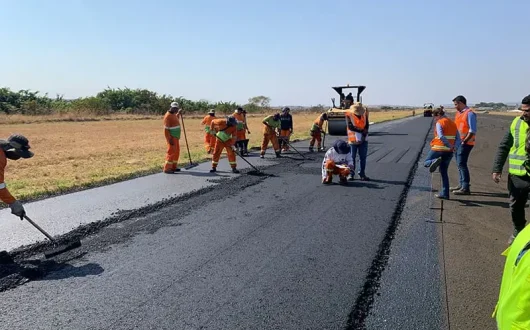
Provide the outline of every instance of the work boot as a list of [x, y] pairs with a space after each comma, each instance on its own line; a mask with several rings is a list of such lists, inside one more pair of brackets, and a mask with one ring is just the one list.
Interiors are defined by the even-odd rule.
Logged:
[[458, 190], [452, 191], [453, 194], [458, 195], [470, 195], [471, 193], [469, 189], [462, 189]]
[[179, 172], [182, 170], [180, 168], [177, 168], [173, 169], [173, 172]]
[[332, 178], [328, 176], [329, 177], [324, 178], [322, 181], [323, 184], [331, 184], [332, 182]]
[[455, 187], [451, 187], [448, 189], [452, 192], [460, 190], [462, 190], [462, 187], [459, 185]]
[[319, 151], [317, 152], [322, 152], [323, 150], [324, 149], [320, 146], [318, 146], [317, 150]]
[[313, 146], [310, 146], [309, 148], [309, 152], [314, 152], [314, 150]]
[[232, 168], [232, 173], [240, 173], [240, 171], [236, 168]]
[[339, 179], [339, 184], [342, 185], [346, 185], [348, 184], [347, 177], [345, 176], [340, 176]]
[[430, 174], [431, 173], [435, 172], [438, 167], [442, 161], [442, 158], [440, 157], [438, 157], [434, 162], [433, 161], [429, 167]]
[[449, 200], [449, 197], [446, 196], [442, 196], [438, 194], [434, 194], [434, 197], [440, 199]]
[[354, 181], [355, 176], [356, 175], [352, 173], [350, 174], [349, 174], [347, 179], [350, 181]]
[[370, 178], [366, 176], [361, 176], [360, 179], [362, 181], [370, 181]]
[[276, 158], [282, 158], [281, 153], [280, 155], [280, 151], [276, 151], [278, 152], [275, 152], [276, 156]]
[[260, 159], [261, 157], [263, 160], [265, 153], [262, 152], [260, 155]]
[[212, 173], [216, 172], [216, 167], [212, 167], [212, 170], [211, 168], [210, 173]]
[[249, 140], [247, 139], [243, 141], [244, 148], [244, 152], [247, 157], [249, 153], [248, 152], [248, 146]]

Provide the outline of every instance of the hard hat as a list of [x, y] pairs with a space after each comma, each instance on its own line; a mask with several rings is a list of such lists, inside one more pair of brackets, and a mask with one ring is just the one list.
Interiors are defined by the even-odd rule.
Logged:
[[170, 108], [179, 108], [179, 104], [176, 102], [172, 102], [170, 106]]
[[215, 114], [215, 109], [210, 109], [208, 113], [209, 114]]

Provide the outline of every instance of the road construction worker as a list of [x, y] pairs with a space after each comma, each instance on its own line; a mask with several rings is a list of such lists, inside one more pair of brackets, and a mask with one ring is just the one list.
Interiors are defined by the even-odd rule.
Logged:
[[263, 133], [263, 139], [262, 143], [261, 148], [260, 158], [264, 158], [269, 141], [271, 142], [275, 153], [277, 158], [281, 157], [280, 153], [280, 149], [278, 141], [278, 132], [281, 126], [280, 119], [280, 113], [275, 113], [277, 114], [266, 116], [262, 122], [264, 124]]
[[[506, 259], [501, 281], [500, 289], [497, 303], [493, 312], [492, 317], [496, 319], [497, 330], [530, 329], [530, 301], [529, 297], [530, 289], [530, 254], [528, 253], [530, 249], [530, 225], [521, 230], [511, 244], [502, 254]], [[522, 211], [524, 215], [524, 209]]]
[[323, 151], [321, 145], [322, 138], [322, 134], [326, 132], [323, 131], [323, 125], [324, 121], [328, 120], [328, 117], [326, 113], [323, 113], [318, 116], [315, 120], [310, 130], [311, 139], [309, 145], [309, 151], [312, 152], [314, 151], [314, 145], [316, 140], [317, 146], [317, 150], [320, 151], [318, 152]]
[[460, 182], [458, 186], [451, 188], [452, 192], [456, 195], [470, 195], [470, 175], [467, 163], [470, 154], [475, 144], [475, 140], [477, 129], [476, 115], [467, 105], [467, 101], [465, 97], [460, 95], [453, 99], [453, 102], [456, 109], [455, 122], [459, 131], [462, 141], [461, 140], [462, 147], [457, 149], [456, 160], [458, 166]]
[[204, 125], [204, 131], [205, 129], [204, 138], [204, 145], [207, 153], [209, 154], [213, 152], [213, 149], [215, 145], [215, 136], [210, 133], [210, 125], [212, 120], [216, 118], [215, 115], [215, 109], [210, 109], [208, 113], [209, 114], [205, 116], [201, 122], [201, 125]]
[[339, 184], [347, 184], [347, 178], [350, 173], [350, 169], [354, 166], [353, 160], [351, 156], [350, 149], [348, 145], [345, 141], [341, 140], [336, 140], [333, 145], [326, 153], [323, 160], [322, 167], [322, 184], [328, 184], [332, 183], [332, 175], [339, 175]]
[[449, 199], [449, 184], [448, 169], [455, 150], [460, 147], [460, 138], [456, 123], [447, 117], [443, 109], [442, 108], [438, 108], [433, 111], [433, 116], [435, 120], [434, 137], [430, 143], [431, 149], [428, 154], [424, 163], [424, 167], [429, 167], [430, 172], [432, 173], [439, 167], [442, 180], [442, 186], [439, 194], [435, 194], [435, 197], [441, 199]]
[[180, 153], [180, 147], [179, 142], [181, 134], [180, 120], [178, 116], [181, 116], [181, 111], [177, 102], [172, 102], [169, 109], [166, 113], [163, 119], [164, 127], [164, 132], [167, 144], [166, 161], [163, 169], [164, 173], [170, 174], [181, 171], [179, 170], [181, 169], [177, 167]]
[[24, 157], [25, 159], [33, 157], [34, 153], [29, 150], [30, 148], [28, 139], [22, 135], [18, 134], [13, 134], [6, 140], [0, 140], [0, 199], [10, 207], [11, 213], [18, 217], [22, 220], [25, 214], [25, 210], [21, 202], [14, 198], [8, 189], [4, 180], [5, 168], [7, 164], [7, 159], [13, 160], [17, 160]]
[[506, 159], [508, 159], [508, 180], [507, 188], [509, 192], [510, 208], [513, 227], [513, 233], [509, 239], [508, 243], [511, 243], [516, 236], [524, 229], [526, 225], [525, 208], [530, 190], [530, 164], [529, 160], [530, 150], [529, 132], [530, 118], [530, 95], [523, 98], [521, 107], [522, 115], [513, 119], [509, 129], [504, 136], [499, 145], [494, 162], [492, 173], [493, 182], [499, 183]]
[[223, 149], [226, 149], [228, 160], [233, 173], [239, 173], [239, 170], [237, 170], [236, 155], [234, 150], [236, 149], [235, 145], [237, 132], [237, 127], [236, 129], [237, 121], [232, 115], [225, 118], [220, 118], [212, 120], [210, 129], [215, 135], [216, 141], [212, 159], [212, 168], [209, 172], [215, 172]]
[[357, 102], [350, 106], [349, 110], [345, 112], [346, 117], [348, 138], [348, 145], [349, 143], [354, 165], [354, 170], [350, 173], [349, 180], [354, 180], [355, 176], [356, 155], [359, 154], [359, 159], [360, 167], [359, 176], [362, 181], [369, 181], [369, 178], [365, 175], [366, 162], [368, 150], [368, 144], [367, 139], [369, 127], [369, 118], [367, 110], [361, 103]]
[[236, 139], [236, 148], [238, 148], [241, 155], [248, 155], [248, 144], [249, 140], [246, 137], [246, 133], [250, 134], [247, 124], [246, 119], [246, 113], [242, 107], [239, 107], [234, 111], [233, 116], [236, 120], [237, 124]]
[[282, 113], [280, 116], [280, 123], [281, 121], [280, 130], [279, 144], [281, 151], [289, 151], [289, 146], [288, 142], [290, 141], [290, 137], [293, 133], [293, 122], [292, 115], [290, 115], [290, 107], [286, 107], [282, 109]]

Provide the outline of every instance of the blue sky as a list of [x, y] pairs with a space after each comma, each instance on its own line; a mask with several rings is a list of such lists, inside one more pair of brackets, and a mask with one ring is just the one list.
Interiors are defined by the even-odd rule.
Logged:
[[485, 101], [518, 102], [530, 92], [530, 45], [528, 41], [530, 1], [464, 1], [387, 0], [375, 1], [333, 0], [329, 1], [270, 0], [266, 1], [230, 0], [223, 1], [139, 0], [0, 0], [0, 39], [2, 43], [0, 54], [0, 86], [62, 94], [67, 98], [92, 95], [107, 87], [143, 88], [196, 100], [246, 102], [250, 96], [268, 95], [274, 105], [330, 105], [330, 98], [337, 95], [330, 87], [347, 83], [367, 85], [363, 101], [368, 104], [420, 105], [425, 102], [448, 103], [458, 94], [464, 94], [470, 103]]

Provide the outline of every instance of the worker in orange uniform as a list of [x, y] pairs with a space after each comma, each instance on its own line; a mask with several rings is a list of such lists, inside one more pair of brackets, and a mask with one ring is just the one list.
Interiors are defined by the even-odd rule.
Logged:
[[204, 125], [204, 131], [205, 129], [204, 138], [204, 145], [207, 153], [209, 154], [213, 152], [213, 149], [215, 145], [215, 136], [213, 136], [210, 132], [210, 125], [212, 120], [216, 118], [215, 115], [215, 109], [210, 109], [208, 113], [209, 114], [205, 116], [201, 122], [201, 125]]
[[180, 140], [181, 130], [179, 116], [181, 115], [181, 111], [177, 102], [172, 102], [169, 109], [166, 113], [163, 120], [165, 129], [164, 130], [167, 146], [166, 161], [164, 167], [164, 173], [170, 174], [181, 171], [177, 166], [180, 152], [179, 138]]
[[0, 199], [10, 207], [12, 214], [22, 219], [26, 213], [22, 203], [12, 196], [7, 187], [4, 178], [5, 168], [7, 164], [7, 159], [13, 160], [17, 160], [24, 157], [25, 159], [33, 157], [34, 153], [28, 150], [30, 149], [28, 138], [18, 134], [13, 134], [7, 140], [0, 140]]
[[367, 140], [369, 125], [368, 111], [361, 103], [357, 102], [350, 106], [350, 109], [345, 113], [346, 117], [347, 125], [348, 140], [354, 164], [354, 169], [349, 176], [349, 180], [353, 180], [355, 176], [356, 155], [359, 154], [360, 169], [359, 174], [361, 181], [369, 181], [369, 178], [365, 175], [366, 162], [368, 150], [368, 144]]
[[348, 145], [345, 141], [341, 140], [336, 140], [331, 148], [326, 152], [322, 165], [322, 184], [328, 184], [332, 183], [332, 175], [339, 175], [339, 183], [343, 185], [347, 184], [347, 178], [350, 173], [350, 169], [354, 166], [353, 160], [351, 156], [350, 149]]
[[289, 151], [289, 143], [290, 137], [293, 133], [293, 122], [292, 115], [290, 115], [290, 107], [286, 107], [282, 109], [282, 113], [280, 116], [280, 120], [281, 124], [280, 131], [279, 144], [281, 151]]
[[309, 151], [312, 152], [314, 151], [314, 145], [316, 140], [317, 145], [317, 149], [319, 152], [324, 150], [321, 147], [322, 136], [323, 131], [323, 125], [324, 121], [328, 120], [328, 117], [326, 113], [323, 113], [316, 118], [310, 130], [311, 140], [310, 139]]
[[232, 116], [227, 116], [229, 117], [214, 119], [211, 123], [210, 129], [215, 135], [216, 141], [212, 159], [212, 168], [210, 172], [215, 172], [223, 149], [226, 149], [229, 163], [233, 173], [239, 173], [236, 167], [237, 167], [235, 151], [236, 147], [235, 146], [237, 131], [237, 120]]
[[250, 134], [247, 124], [246, 119], [246, 113], [242, 107], [239, 107], [234, 111], [233, 116], [236, 120], [237, 124], [236, 125], [236, 146], [239, 150], [240, 155], [248, 155], [248, 144], [249, 140], [246, 137], [246, 133]]
[[279, 132], [281, 123], [280, 120], [280, 113], [275, 113], [277, 114], [266, 116], [262, 122], [264, 125], [263, 133], [264, 135], [262, 143], [261, 148], [260, 158], [264, 158], [269, 142], [269, 140], [272, 144], [277, 158], [281, 157], [280, 153], [280, 149], [277, 136]]

